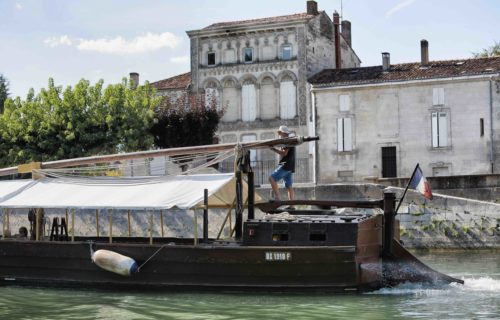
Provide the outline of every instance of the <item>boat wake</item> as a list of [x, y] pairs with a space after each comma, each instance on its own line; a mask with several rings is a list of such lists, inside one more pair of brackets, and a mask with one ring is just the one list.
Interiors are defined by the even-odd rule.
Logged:
[[489, 293], [496, 293], [500, 292], [500, 279], [496, 279], [489, 277], [481, 277], [477, 278], [473, 277], [460, 277], [464, 282], [464, 284], [452, 283], [450, 284], [434, 285], [422, 283], [404, 283], [391, 288], [384, 288], [365, 294], [376, 295], [438, 295], [444, 293], [457, 292], [455, 293], [464, 292], [480, 292], [488, 294]]

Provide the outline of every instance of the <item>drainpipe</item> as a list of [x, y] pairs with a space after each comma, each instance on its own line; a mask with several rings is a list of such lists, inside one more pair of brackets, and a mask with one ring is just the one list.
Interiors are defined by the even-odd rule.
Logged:
[[493, 150], [494, 152], [493, 141], [493, 81], [494, 77], [492, 75], [489, 80], [489, 94], [490, 114], [490, 158], [491, 170], [491, 174], [494, 174], [494, 157]]
[[[310, 95], [311, 93], [311, 108], [310, 113], [311, 117], [310, 122], [310, 130], [309, 135], [313, 137], [316, 136], [316, 100], [314, 88], [311, 88]], [[317, 184], [317, 170], [316, 172], [317, 164], [317, 152], [316, 143], [318, 142], [312, 142], [312, 145], [310, 146], [311, 150], [310, 154], [312, 154], [313, 158], [313, 167], [312, 165], [313, 172], [312, 174], [314, 186], [315, 185]]]
[[335, 11], [333, 15], [334, 32], [335, 56], [335, 68], [337, 69], [341, 69], [341, 58], [340, 37], [340, 18], [339, 14]]

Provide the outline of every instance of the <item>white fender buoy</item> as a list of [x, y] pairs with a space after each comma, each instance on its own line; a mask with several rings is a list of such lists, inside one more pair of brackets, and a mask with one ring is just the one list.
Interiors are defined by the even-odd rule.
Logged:
[[138, 266], [134, 259], [117, 253], [112, 251], [106, 250], [101, 249], [94, 252], [91, 257], [92, 262], [103, 269], [118, 274], [125, 276], [130, 276], [138, 271]]

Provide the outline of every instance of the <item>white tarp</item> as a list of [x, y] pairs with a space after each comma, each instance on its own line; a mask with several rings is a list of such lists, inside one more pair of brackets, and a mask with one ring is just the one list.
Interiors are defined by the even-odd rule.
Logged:
[[[23, 185], [18, 179], [19, 186], [25, 187], [20, 192], [16, 192], [10, 197], [6, 197], [0, 201], [0, 207], [7, 208], [64, 208], [87, 209], [103, 209], [107, 208], [120, 209], [167, 209], [175, 207], [181, 209], [188, 209], [203, 205], [204, 189], [208, 189], [210, 207], [228, 207], [233, 203], [235, 196], [235, 176], [231, 174], [205, 174], [173, 177], [165, 181], [143, 184], [136, 184], [126, 183], [118, 184], [104, 183], [100, 184], [92, 183], [75, 183], [66, 181], [62, 179], [54, 179], [46, 178], [34, 181], [29, 180], [28, 185]], [[8, 189], [0, 186], [0, 197], [2, 190]], [[244, 198], [247, 194], [245, 184]], [[12, 188], [17, 186], [14, 182]]]
[[10, 180], [0, 181], [0, 202], [4, 200], [9, 198], [18, 193], [31, 184], [35, 183], [34, 182], [33, 180], [29, 180], [25, 179], [27, 180]]

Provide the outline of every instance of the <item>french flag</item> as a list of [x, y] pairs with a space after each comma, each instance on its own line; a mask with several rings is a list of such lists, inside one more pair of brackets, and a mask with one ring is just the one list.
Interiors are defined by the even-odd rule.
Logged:
[[424, 176], [418, 164], [413, 175], [413, 176], [410, 182], [410, 187], [417, 190], [418, 191], [426, 198], [430, 200], [434, 199], [433, 198], [433, 197], [430, 185]]

